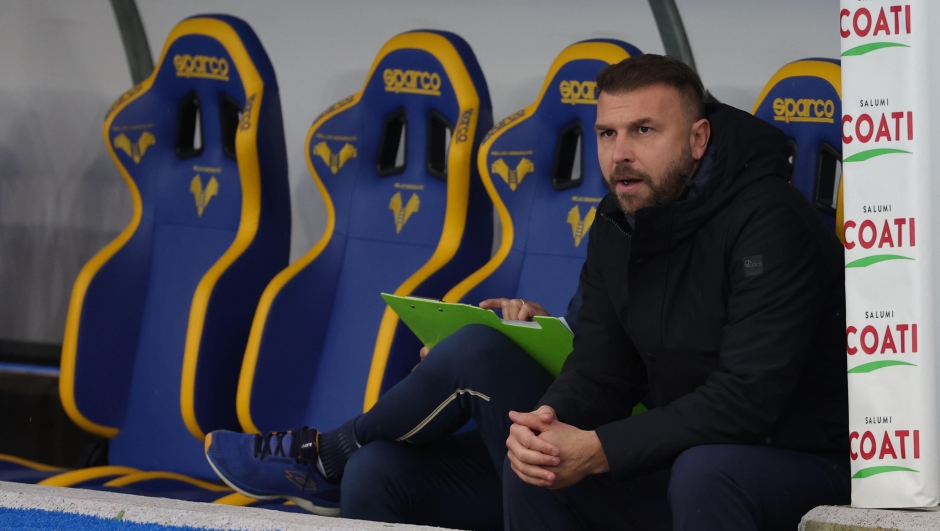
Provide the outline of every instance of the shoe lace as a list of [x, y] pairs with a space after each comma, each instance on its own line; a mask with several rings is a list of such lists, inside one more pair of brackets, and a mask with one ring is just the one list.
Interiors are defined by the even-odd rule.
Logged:
[[[270, 455], [287, 457], [283, 444], [283, 440], [285, 436], [291, 433], [290, 431], [282, 431], [278, 432], [269, 432], [268, 434], [256, 436], [254, 443], [254, 456], [261, 460]], [[272, 449], [272, 439], [275, 443]]]
[[[305, 465], [307, 471], [301, 490], [306, 490], [306, 486], [310, 483], [311, 473], [314, 469], [318, 435], [317, 430], [308, 430], [306, 426], [296, 430], [276, 432], [270, 432], [264, 436], [260, 435], [255, 438], [254, 445], [254, 455], [262, 460], [268, 455], [291, 457], [299, 464]], [[285, 451], [283, 440], [288, 434], [292, 435], [289, 449]], [[312, 453], [308, 448], [313, 448]]]

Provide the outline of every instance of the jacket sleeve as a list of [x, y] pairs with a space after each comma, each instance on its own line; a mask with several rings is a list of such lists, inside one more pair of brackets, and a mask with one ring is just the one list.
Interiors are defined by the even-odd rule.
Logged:
[[[596, 430], [615, 478], [622, 479], [666, 466], [683, 451], [695, 445], [770, 443], [767, 438], [773, 426], [784, 410], [798, 383], [805, 361], [812, 350], [817, 328], [826, 306], [828, 277], [823, 245], [792, 205], [782, 201], [761, 201], [761, 205], [743, 214], [726, 261], [729, 289], [726, 318], [719, 353], [719, 367], [693, 392], [641, 415], [608, 423]], [[744, 260], [751, 260], [747, 275]], [[760, 262], [761, 272], [755, 270], [756, 262]]]
[[620, 322], [605, 285], [600, 266], [605, 255], [600, 243], [603, 238], [598, 236], [599, 226], [612, 223], [599, 216], [591, 229], [587, 258], [581, 272], [580, 281], [582, 301], [578, 316], [572, 352], [567, 359], [560, 374], [549, 388], [538, 405], [551, 405], [560, 420], [583, 429], [589, 429], [629, 415], [632, 408], [647, 391], [648, 385], [645, 367]]

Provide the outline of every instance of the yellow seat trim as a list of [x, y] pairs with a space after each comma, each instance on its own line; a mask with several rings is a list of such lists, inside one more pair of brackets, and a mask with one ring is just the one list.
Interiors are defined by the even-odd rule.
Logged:
[[171, 34], [164, 55], [172, 42], [185, 35], [204, 35], [215, 39], [223, 45], [235, 64], [243, 83], [246, 98], [252, 101], [249, 119], [243, 121], [236, 134], [236, 153], [241, 186], [242, 205], [240, 223], [234, 240], [228, 249], [206, 273], [197, 286], [192, 302], [189, 318], [181, 381], [181, 412], [185, 425], [193, 436], [200, 440], [205, 439], [205, 430], [199, 425], [195, 409], [195, 390], [199, 353], [206, 314], [211, 296], [219, 279], [249, 247], [254, 240], [258, 228], [261, 208], [261, 176], [257, 140], [257, 126], [263, 102], [264, 83], [247, 50], [235, 30], [225, 22], [209, 18], [194, 18], [180, 23]]
[[178, 473], [153, 471], [147, 472], [138, 472], [140, 471], [111, 480], [104, 484], [105, 487], [123, 487], [146, 481], [162, 479], [182, 482], [213, 492], [232, 492], [231, 488], [225, 486], [194, 478]]
[[0, 461], [4, 461], [16, 464], [33, 470], [46, 472], [65, 471], [69, 469], [61, 467], [52, 466], [6, 454], [0, 454]]
[[121, 476], [140, 472], [137, 468], [118, 466], [102, 466], [70, 471], [47, 478], [37, 483], [39, 485], [46, 486], [69, 487], [92, 480], [112, 476]]

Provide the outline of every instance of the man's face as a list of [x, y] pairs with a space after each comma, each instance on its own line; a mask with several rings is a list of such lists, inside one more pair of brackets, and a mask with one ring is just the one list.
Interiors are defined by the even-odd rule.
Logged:
[[[710, 131], [707, 120], [693, 121], [684, 111], [679, 92], [674, 87], [658, 84], [620, 94], [601, 93], [598, 99], [595, 130], [598, 136], [598, 154], [601, 170], [610, 189], [617, 197], [621, 210], [632, 216], [638, 209], [678, 199], [684, 191], [684, 178], [691, 175], [704, 153]], [[703, 121], [705, 130], [704, 141], [699, 134]]]

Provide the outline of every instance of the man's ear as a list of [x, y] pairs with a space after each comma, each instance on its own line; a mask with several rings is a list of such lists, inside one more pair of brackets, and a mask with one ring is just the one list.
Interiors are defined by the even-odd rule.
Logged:
[[711, 134], [710, 122], [704, 118], [693, 123], [690, 132], [690, 145], [692, 156], [695, 161], [701, 160], [705, 153]]

